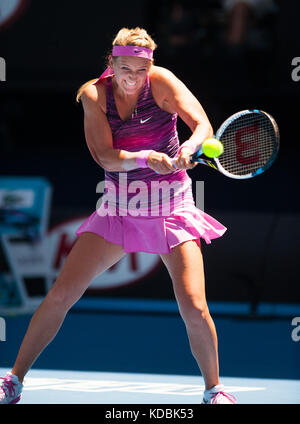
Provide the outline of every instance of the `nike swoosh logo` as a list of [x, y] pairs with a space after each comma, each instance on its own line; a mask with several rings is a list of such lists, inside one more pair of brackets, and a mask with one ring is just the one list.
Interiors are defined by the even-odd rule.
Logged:
[[148, 118], [143, 120], [142, 118], [140, 121], [141, 125], [142, 124], [146, 122], [152, 118], [152, 116], [151, 116]]

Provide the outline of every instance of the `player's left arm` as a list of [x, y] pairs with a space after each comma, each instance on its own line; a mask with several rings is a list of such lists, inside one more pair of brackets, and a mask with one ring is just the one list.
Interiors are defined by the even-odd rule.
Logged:
[[[209, 120], [203, 108], [200, 103], [182, 81], [177, 78], [174, 74], [167, 69], [155, 66], [153, 71], [151, 73], [151, 83], [153, 96], [160, 108], [170, 113], [177, 113], [190, 129], [192, 133], [189, 139], [194, 145], [200, 147], [204, 140], [213, 136], [213, 130]], [[183, 148], [175, 165], [179, 168], [193, 168], [195, 165], [190, 164], [189, 159], [191, 152], [188, 148]]]

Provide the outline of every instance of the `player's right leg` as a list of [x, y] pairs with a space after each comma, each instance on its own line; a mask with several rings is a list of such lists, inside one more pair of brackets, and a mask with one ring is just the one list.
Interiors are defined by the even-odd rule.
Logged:
[[[18, 377], [21, 384], [25, 375], [44, 348], [52, 341], [59, 329], [68, 311], [72, 306], [83, 294], [92, 280], [97, 276], [109, 268], [123, 257], [124, 253], [123, 247], [109, 242], [97, 235], [92, 233], [83, 233], [75, 243], [69, 254], [57, 279], [47, 295], [34, 314], [32, 318], [22, 343], [11, 374]], [[5, 379], [0, 380], [0, 403], [11, 403], [7, 401], [11, 391], [13, 395], [14, 387], [10, 381], [12, 376], [10, 375]], [[11, 397], [13, 401], [14, 396]]]

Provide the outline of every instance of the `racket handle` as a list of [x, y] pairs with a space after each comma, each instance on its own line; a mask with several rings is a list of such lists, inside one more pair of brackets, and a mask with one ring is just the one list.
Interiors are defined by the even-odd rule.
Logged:
[[201, 147], [199, 150], [190, 156], [190, 161], [191, 163], [196, 162], [198, 158], [202, 155], [203, 151]]
[[[197, 158], [202, 155], [203, 152], [201, 147], [199, 150], [194, 153], [195, 154], [190, 155], [190, 163], [192, 163], [198, 160], [197, 159]], [[171, 159], [172, 163], [172, 164], [175, 169], [177, 169], [175, 162], [177, 158], [177, 157]]]

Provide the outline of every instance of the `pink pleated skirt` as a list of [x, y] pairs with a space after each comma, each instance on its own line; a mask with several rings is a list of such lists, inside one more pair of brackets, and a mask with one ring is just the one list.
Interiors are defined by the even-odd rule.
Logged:
[[109, 242], [123, 246], [125, 252], [143, 252], [155, 254], [166, 254], [171, 252], [172, 248], [184, 242], [191, 240], [195, 240], [199, 246], [201, 237], [207, 244], [211, 244], [211, 240], [221, 237], [227, 229], [221, 223], [195, 206], [190, 183], [188, 184], [184, 198], [184, 202], [175, 202], [167, 216], [152, 216], [149, 214], [146, 216], [133, 216], [129, 213], [125, 216], [119, 216], [123, 214], [113, 214], [107, 213], [103, 213], [104, 208], [103, 204], [83, 222], [77, 230], [75, 235], [79, 236], [85, 232], [90, 232], [101, 236]]

